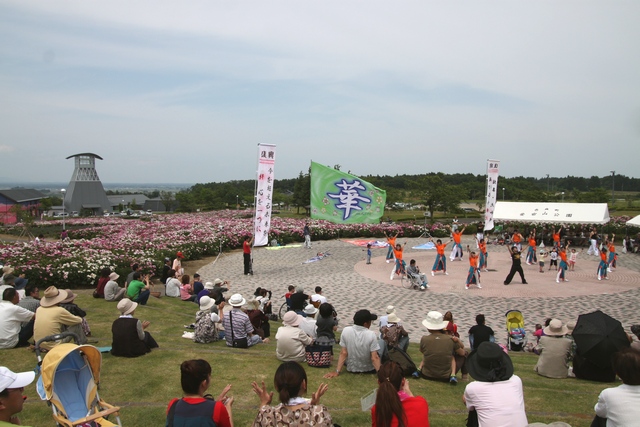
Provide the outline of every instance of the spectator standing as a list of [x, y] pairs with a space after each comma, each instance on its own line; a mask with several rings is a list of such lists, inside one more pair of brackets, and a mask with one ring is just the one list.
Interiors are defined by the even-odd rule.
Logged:
[[304, 247], [310, 249], [311, 247], [311, 238], [310, 234], [309, 223], [307, 222], [306, 221], [303, 230], [304, 242], [305, 240]]
[[254, 242], [254, 238], [249, 236], [245, 236], [243, 242], [243, 255], [244, 271], [244, 275], [253, 275], [252, 264], [251, 253], [251, 249]]

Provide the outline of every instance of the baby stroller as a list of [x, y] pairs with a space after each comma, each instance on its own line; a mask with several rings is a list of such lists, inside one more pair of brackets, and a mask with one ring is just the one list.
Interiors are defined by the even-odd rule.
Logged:
[[506, 326], [508, 335], [507, 344], [507, 348], [512, 351], [522, 351], [526, 343], [526, 332], [524, 328], [524, 317], [519, 310], [510, 310], [505, 313], [506, 321]]
[[[36, 353], [41, 373], [37, 383], [37, 390], [42, 400], [47, 400], [53, 411], [53, 418], [58, 426], [70, 427], [74, 426], [93, 427], [98, 427], [122, 426], [119, 416], [120, 408], [109, 404], [102, 400], [98, 394], [98, 388], [102, 358], [100, 352], [96, 347], [89, 345], [78, 345], [70, 343], [60, 343], [52, 349], [42, 359], [40, 351], [40, 344], [45, 341], [57, 341], [72, 336], [77, 343], [78, 339], [76, 334], [66, 332], [61, 334], [49, 336], [39, 340], [36, 346]], [[115, 418], [113, 423], [105, 418], [112, 414]]]

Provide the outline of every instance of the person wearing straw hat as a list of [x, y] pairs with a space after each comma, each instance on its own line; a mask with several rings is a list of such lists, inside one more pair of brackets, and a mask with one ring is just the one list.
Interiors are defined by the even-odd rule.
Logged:
[[424, 355], [419, 368], [422, 374], [425, 378], [439, 381], [447, 381], [453, 385], [457, 385], [458, 381], [456, 375], [458, 371], [462, 370], [463, 379], [466, 375], [466, 358], [460, 358], [460, 365], [456, 364], [454, 354], [461, 356], [466, 356], [464, 346], [458, 337], [448, 335], [445, 331], [448, 321], [443, 320], [443, 316], [440, 312], [434, 311], [430, 311], [422, 322], [429, 332], [429, 334], [422, 337], [420, 343], [420, 352]]
[[497, 344], [486, 341], [471, 353], [467, 361], [469, 373], [476, 380], [466, 385], [463, 397], [463, 401], [470, 412], [470, 418], [475, 410], [479, 426], [496, 427], [502, 426], [517, 427], [525, 427], [528, 423], [525, 408], [522, 380], [514, 372], [513, 364], [508, 354]]
[[288, 311], [283, 318], [283, 326], [279, 328], [276, 334], [276, 358], [284, 362], [288, 361], [305, 362], [305, 347], [312, 344], [314, 340], [299, 327], [303, 318], [292, 311]]
[[200, 298], [199, 306], [199, 310], [196, 314], [195, 328], [194, 333], [194, 341], [197, 343], [209, 343], [217, 341], [225, 336], [220, 337], [216, 326], [220, 321], [220, 316], [216, 313], [212, 312], [212, 310], [215, 306], [215, 300], [206, 295]]
[[[50, 286], [44, 291], [44, 296], [40, 301], [40, 306], [36, 311], [36, 317], [34, 325], [34, 340], [37, 341], [47, 336], [59, 334], [65, 330], [65, 327], [70, 327], [76, 325], [80, 325], [82, 321], [81, 317], [73, 315], [59, 305], [68, 298], [67, 290], [58, 289], [54, 286]], [[50, 341], [41, 343], [40, 348], [48, 351], [61, 342], [54, 342]], [[66, 342], [73, 340], [69, 337], [64, 340]]]
[[117, 273], [113, 272], [109, 274], [109, 280], [105, 286], [104, 292], [105, 296], [105, 301], [118, 301], [123, 298], [126, 291], [124, 287], [119, 287], [117, 281], [120, 276]]
[[60, 303], [59, 305], [74, 315], [82, 318], [81, 324], [68, 327], [67, 329], [69, 332], [73, 332], [77, 334], [79, 338], [78, 344], [83, 344], [87, 343], [87, 337], [91, 335], [91, 331], [86, 318], [87, 313], [76, 304], [75, 303], [76, 296], [71, 289], [64, 289], [67, 293], [67, 298]]
[[568, 377], [569, 360], [571, 357], [571, 340], [565, 337], [568, 332], [568, 328], [558, 319], [552, 319], [548, 326], [543, 329], [544, 334], [535, 348], [535, 352], [540, 355], [537, 363], [534, 369], [539, 375], [550, 378], [555, 378], [559, 379]]
[[152, 348], [157, 348], [158, 345], [149, 332], [144, 330], [150, 325], [149, 321], [141, 321], [133, 316], [138, 303], [134, 302], [127, 298], [123, 298], [118, 304], [117, 307], [121, 314], [112, 324], [112, 346], [111, 353], [113, 356], [128, 357], [138, 357], [150, 352]]
[[[260, 336], [254, 333], [254, 328], [247, 314], [240, 309], [246, 304], [246, 299], [240, 294], [234, 294], [229, 299], [228, 303], [231, 307], [231, 310], [225, 313], [223, 319], [223, 325], [225, 332], [225, 340], [228, 347], [246, 348], [263, 342], [268, 344], [269, 338], [262, 340]], [[236, 345], [234, 347], [234, 340]], [[246, 340], [246, 346], [244, 342]]]
[[21, 425], [20, 419], [15, 415], [22, 411], [26, 396], [23, 396], [24, 388], [32, 383], [35, 378], [35, 371], [15, 373], [6, 367], [0, 365], [0, 426], [4, 426]]
[[398, 347], [406, 352], [408, 348], [409, 342], [408, 332], [403, 327], [401, 324], [401, 320], [394, 311], [388, 315], [388, 323], [381, 328], [381, 335], [388, 348]]

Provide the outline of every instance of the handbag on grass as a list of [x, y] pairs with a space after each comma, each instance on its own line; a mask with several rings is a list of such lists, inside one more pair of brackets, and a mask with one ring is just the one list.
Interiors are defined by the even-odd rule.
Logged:
[[313, 367], [319, 367], [323, 368], [330, 367], [333, 359], [333, 347], [324, 345], [313, 344], [306, 346], [305, 351], [305, 356], [308, 366]]
[[229, 312], [230, 319], [231, 331], [232, 347], [237, 348], [248, 348], [248, 342], [247, 337], [238, 339], [235, 339], [233, 335], [232, 310], [231, 312]]

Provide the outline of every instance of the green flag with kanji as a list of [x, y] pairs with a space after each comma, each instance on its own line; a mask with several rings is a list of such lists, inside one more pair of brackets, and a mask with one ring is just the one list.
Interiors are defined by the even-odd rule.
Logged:
[[316, 219], [322, 219], [337, 223], [379, 223], [383, 215], [386, 198], [386, 192], [355, 176], [312, 162], [311, 167], [311, 218]]

